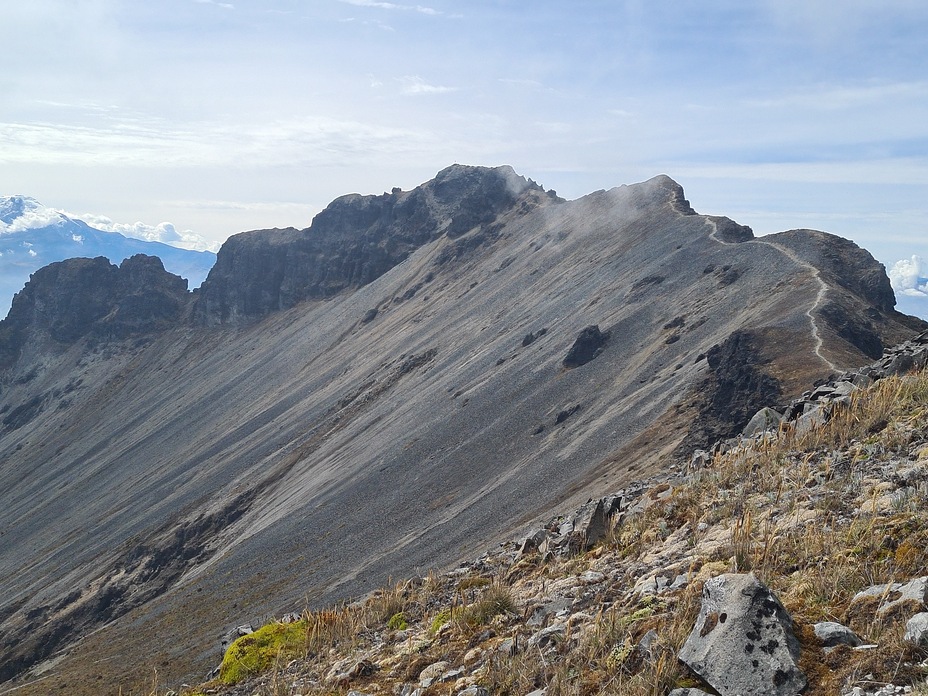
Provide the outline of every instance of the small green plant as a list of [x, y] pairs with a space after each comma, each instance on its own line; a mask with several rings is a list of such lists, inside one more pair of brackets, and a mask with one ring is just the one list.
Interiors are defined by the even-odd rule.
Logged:
[[430, 625], [429, 633], [434, 636], [443, 626], [451, 621], [452, 615], [450, 609], [443, 609], [433, 619]]
[[408, 628], [408, 623], [403, 613], [404, 612], [398, 612], [391, 616], [387, 623], [387, 627], [391, 630], [404, 630]]

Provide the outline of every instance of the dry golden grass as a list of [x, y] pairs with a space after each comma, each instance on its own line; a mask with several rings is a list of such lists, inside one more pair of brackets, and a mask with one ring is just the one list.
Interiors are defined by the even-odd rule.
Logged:
[[[928, 694], [924, 674], [918, 666], [927, 655], [902, 641], [903, 626], [897, 617], [883, 618], [851, 606], [854, 593], [870, 585], [911, 579], [928, 569], [928, 481], [885, 502], [881, 487], [867, 480], [889, 461], [928, 465], [928, 373], [886, 380], [855, 394], [849, 407], [835, 409], [829, 423], [799, 435], [789, 426], [776, 435], [714, 457], [712, 464], [673, 489], [665, 500], [657, 500], [621, 520], [599, 547], [569, 559], [543, 559], [537, 554], [521, 558], [509, 566], [455, 578], [433, 574], [418, 582], [398, 584], [374, 594], [366, 602], [305, 614], [305, 656], [298, 673], [311, 676], [319, 686], [301, 690], [303, 694], [346, 693], [341, 685], [322, 685], [322, 678], [338, 658], [362, 654], [391, 633], [390, 620], [401, 614], [421, 643], [407, 642], [385, 651], [384, 670], [373, 678], [385, 694], [397, 684], [414, 681], [424, 667], [440, 659], [459, 666], [471, 648], [484, 650], [473, 680], [496, 695], [520, 695], [545, 686], [548, 696], [591, 696], [595, 694], [662, 696], [674, 688], [699, 683], [675, 657], [695, 623], [704, 579], [721, 571], [753, 572], [774, 590], [793, 617], [811, 693], [833, 694], [866, 675], [870, 683], [910, 683], [915, 694]], [[555, 582], [607, 564], [619, 579], [595, 598], [593, 620], [572, 626], [546, 650], [528, 646], [525, 638], [537, 629], [527, 628], [520, 604], [530, 601], [520, 588]], [[631, 593], [642, 556], [689, 529], [691, 555], [698, 546], [702, 529], [723, 530], [731, 541], [691, 560], [687, 586], [656, 598]], [[811, 628], [822, 619], [848, 623], [880, 647], [859, 653], [842, 647], [825, 655]], [[248, 693], [284, 694], [279, 665]], [[498, 641], [505, 636], [516, 637], [514, 652], [499, 652]], [[653, 636], [648, 650], [640, 649], [644, 637]], [[445, 685], [426, 694], [449, 693]], [[351, 685], [363, 691], [364, 678]]]

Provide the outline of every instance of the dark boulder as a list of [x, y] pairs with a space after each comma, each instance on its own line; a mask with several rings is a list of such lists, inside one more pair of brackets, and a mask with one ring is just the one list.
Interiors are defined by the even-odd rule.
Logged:
[[611, 332], [601, 332], [598, 325], [592, 325], [583, 329], [578, 336], [563, 361], [563, 366], [567, 368], [573, 368], [581, 366], [595, 359], [604, 349], [611, 335]]

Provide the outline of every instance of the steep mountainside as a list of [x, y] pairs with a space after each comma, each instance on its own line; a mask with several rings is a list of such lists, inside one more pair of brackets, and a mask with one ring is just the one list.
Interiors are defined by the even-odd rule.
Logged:
[[[144, 655], [168, 681], [200, 676], [217, 661], [217, 640], [247, 598], [248, 617], [360, 594], [393, 576], [452, 562], [570, 502], [667, 468], [677, 452], [738, 431], [758, 407], [793, 396], [837, 368], [863, 364], [876, 347], [906, 339], [925, 325], [895, 312], [883, 268], [853, 244], [822, 233], [799, 230], [759, 239], [731, 220], [695, 214], [677, 184], [665, 176], [564, 202], [505, 168], [451, 167], [414, 191], [339, 198], [308, 229], [244, 233], [228, 240], [202, 289], [183, 296], [171, 275], [142, 258], [122, 265], [72, 262], [35, 274], [0, 327], [5, 362], [0, 393], [0, 680], [45, 678], [21, 693], [44, 693], [65, 684], [76, 693], [90, 663], [107, 691], [129, 692], [151, 676], [126, 667], [124, 656]], [[85, 322], [60, 332], [54, 308], [86, 307]]]

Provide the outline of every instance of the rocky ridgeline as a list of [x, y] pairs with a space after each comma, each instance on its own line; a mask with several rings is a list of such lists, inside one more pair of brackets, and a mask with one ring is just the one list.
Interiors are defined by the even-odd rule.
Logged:
[[[447, 573], [411, 580], [342, 609], [288, 617], [300, 627], [301, 642], [290, 658], [278, 645], [276, 667], [227, 686], [236, 664], [247, 664], [263, 630], [243, 637], [228, 651], [218, 678], [189, 693], [319, 695], [334, 690], [355, 696], [451, 694], [455, 696], [595, 694], [741, 695], [817, 693], [868, 696], [924, 692], [928, 665], [928, 425], [928, 374], [897, 376], [926, 362], [928, 332], [889, 352], [875, 365], [812, 390], [801, 402], [851, 410], [856, 429], [837, 434], [833, 421], [819, 421], [801, 435], [797, 427], [741, 439], [738, 446], [721, 447], [697, 467], [640, 483], [580, 507]], [[862, 375], [876, 383], [854, 387], [870, 399], [846, 400], [843, 385]], [[348, 623], [347, 634], [313, 645], [325, 626], [336, 626]], [[232, 637], [252, 630], [240, 627]]]
[[[853, 371], [843, 372], [795, 399], [784, 409], [765, 407], [758, 411], [745, 427], [742, 434], [746, 438], [778, 429], [783, 424], [791, 422], [799, 433], [803, 433], [816, 426], [826, 422], [837, 407], [849, 405], [854, 392], [884, 378], [925, 369], [928, 364], [928, 330], [910, 340], [887, 349], [878, 361]], [[716, 449], [734, 446], [740, 443], [739, 437], [716, 444]], [[703, 452], [696, 455], [696, 459], [704, 461], [707, 455]]]

